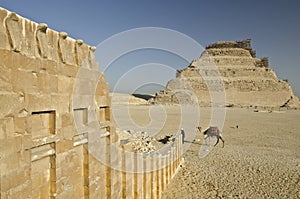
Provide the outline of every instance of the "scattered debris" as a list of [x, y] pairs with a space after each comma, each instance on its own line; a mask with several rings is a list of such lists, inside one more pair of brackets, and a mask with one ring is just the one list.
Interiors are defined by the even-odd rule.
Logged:
[[151, 136], [146, 132], [142, 132], [130, 130], [123, 130], [117, 129], [117, 132], [120, 139], [120, 144], [124, 150], [129, 151], [131, 151], [143, 153], [149, 153], [158, 150], [165, 144], [168, 144], [175, 141], [175, 136], [173, 135], [167, 135], [163, 137], [156, 138]]
[[152, 143], [156, 141], [155, 138], [150, 137], [147, 132], [142, 132], [140, 133], [135, 133], [131, 142], [131, 146], [133, 147], [133, 151], [145, 153], [151, 152], [156, 150], [156, 147]]
[[122, 130], [117, 130], [117, 132], [120, 138], [120, 143], [125, 150], [139, 152], [144, 153], [148, 153], [156, 150], [155, 142], [157, 142], [156, 139], [150, 136], [149, 136], [147, 132], [137, 132], [130, 130], [120, 131]]

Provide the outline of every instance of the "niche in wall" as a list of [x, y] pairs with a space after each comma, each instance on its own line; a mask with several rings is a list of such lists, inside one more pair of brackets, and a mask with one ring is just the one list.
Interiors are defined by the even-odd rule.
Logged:
[[42, 137], [51, 135], [55, 134], [55, 124], [56, 116], [55, 111], [51, 110], [49, 111], [40, 111], [32, 112], [31, 117], [30, 115], [31, 127], [32, 138]]

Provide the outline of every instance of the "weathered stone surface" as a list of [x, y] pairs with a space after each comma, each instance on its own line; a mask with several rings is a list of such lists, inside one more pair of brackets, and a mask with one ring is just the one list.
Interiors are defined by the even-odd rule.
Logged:
[[67, 37], [68, 35], [68, 34], [64, 32], [60, 32], [59, 35], [58, 46], [60, 58], [62, 62], [67, 64], [74, 65], [75, 65], [75, 41]]
[[[87, 196], [96, 194], [101, 195], [101, 189], [106, 189], [108, 183], [98, 183], [93, 191], [89, 191], [89, 175], [95, 175], [88, 172], [90, 162], [87, 158], [82, 158], [89, 153], [83, 153], [84, 145], [89, 143], [74, 139], [76, 131], [73, 117], [72, 98], [74, 83], [79, 67], [79, 62], [92, 62], [89, 48], [86, 44], [79, 42], [75, 51], [75, 40], [66, 37], [60, 44], [64, 48], [59, 50], [59, 33], [49, 29], [46, 24], [37, 24], [0, 8], [0, 83], [1, 87], [0, 96], [0, 149], [1, 168], [0, 177], [0, 195], [6, 198], [41, 198], [45, 197], [70, 198]], [[98, 71], [86, 73], [84, 79], [86, 84], [93, 84], [98, 85], [96, 81], [88, 80], [90, 75], [99, 76]], [[80, 108], [90, 107], [96, 101], [92, 99], [87, 102], [82, 102]], [[100, 170], [104, 167], [98, 160], [92, 164]], [[84, 126], [91, 118], [86, 114]], [[106, 82], [101, 81], [106, 85], [100, 89], [108, 89]], [[93, 128], [85, 128], [88, 132]], [[105, 94], [109, 91], [100, 91]], [[104, 100], [109, 101], [109, 96]], [[60, 52], [62, 57], [58, 58]]]
[[157, 145], [157, 140], [154, 138], [149, 136], [147, 132], [135, 132], [131, 130], [125, 131], [121, 131], [119, 130], [117, 131], [121, 138], [121, 143], [125, 149], [129, 151], [133, 151], [143, 153], [148, 153], [157, 150], [156, 146], [154, 145]]
[[41, 57], [43, 58], [47, 58], [48, 56], [48, 45], [47, 32], [47, 28], [48, 28], [47, 24], [42, 23], [37, 26], [36, 35], [38, 51]]
[[21, 94], [15, 93], [0, 92], [0, 100], [1, 104], [0, 109], [0, 118], [4, 118], [4, 117], [12, 115], [16, 115], [25, 108], [25, 106], [23, 98]]
[[24, 20], [25, 38], [22, 47], [22, 52], [26, 55], [30, 56], [31, 55], [37, 55], [38, 53], [36, 47], [37, 43], [36, 42], [35, 36], [35, 32], [37, 28], [37, 24], [32, 22], [32, 21], [26, 19]]
[[[116, 150], [120, 141], [110, 114], [111, 98], [109, 94], [109, 87], [105, 80], [103, 73], [98, 72], [98, 65], [94, 56], [95, 47], [91, 47], [78, 40], [69, 39], [66, 33], [59, 33], [48, 28], [46, 24], [37, 24], [4, 9], [0, 8], [0, 149], [0, 198], [132, 198], [133, 195], [127, 193], [130, 189], [132, 193], [140, 192], [146, 199], [145, 188], [152, 182], [144, 180], [146, 174], [141, 173], [137, 182], [131, 173], [127, 179], [124, 170], [128, 164], [133, 164], [122, 156], [122, 150]], [[152, 181], [156, 181], [158, 175], [166, 175], [162, 173], [156, 173]], [[118, 170], [111, 168], [111, 164], [118, 166]], [[131, 186], [137, 183], [143, 184], [135, 187]], [[158, 186], [165, 186], [166, 181]], [[100, 157], [103, 162], [98, 159]]]
[[89, 68], [94, 70], [98, 70], [98, 65], [99, 65], [96, 61], [94, 53], [96, 51], [96, 47], [94, 46], [90, 46], [89, 49], [89, 53], [88, 55], [89, 59], [88, 57], [89, 63]]
[[10, 13], [6, 19], [5, 22], [7, 29], [8, 36], [10, 45], [12, 50], [16, 52], [20, 52], [21, 50], [23, 36], [22, 33], [22, 25], [21, 21], [17, 15], [15, 14], [17, 13]]
[[1, 40], [0, 47], [2, 49], [8, 49], [9, 47], [8, 36], [7, 38], [6, 28], [4, 24], [5, 19], [8, 13], [7, 10], [3, 9], [0, 8], [0, 42]]
[[79, 66], [81, 66], [85, 68], [88, 68], [88, 59], [89, 47], [85, 44], [84, 44], [82, 40], [76, 40], [75, 49], [76, 55], [75, 59], [76, 57], [76, 64]]
[[58, 55], [58, 46], [59, 34], [55, 31], [52, 30], [48, 28], [47, 31], [48, 50], [48, 54], [47, 55], [49, 60], [59, 60]]
[[[244, 41], [222, 42], [217, 42], [207, 47], [200, 57], [192, 62], [187, 68], [177, 71], [177, 75], [176, 79], [170, 80], [164, 90], [157, 93], [155, 99], [151, 102], [160, 103], [189, 103], [196, 102], [204, 106], [211, 106], [212, 99], [210, 95], [214, 92], [221, 93], [224, 88], [226, 95], [226, 101], [224, 105], [248, 107], [253, 106], [279, 107], [284, 105], [295, 108], [300, 104], [298, 99], [294, 94], [289, 84], [285, 81], [278, 79], [274, 71], [269, 67], [267, 58], [259, 59], [255, 57], [255, 51], [252, 50], [250, 40], [242, 40]], [[291, 97], [293, 100], [286, 104]]]

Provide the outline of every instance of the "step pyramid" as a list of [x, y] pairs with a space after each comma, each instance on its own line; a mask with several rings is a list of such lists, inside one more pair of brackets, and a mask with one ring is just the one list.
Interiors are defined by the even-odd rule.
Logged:
[[165, 89], [157, 93], [152, 103], [169, 104], [178, 104], [197, 103], [201, 106], [212, 106], [216, 105], [221, 106], [257, 107], [287, 107], [294, 108], [299, 107], [299, 100], [294, 94], [287, 80], [282, 80], [277, 77], [275, 71], [269, 67], [268, 58], [257, 58], [256, 53], [251, 47], [251, 39], [239, 41], [217, 42], [206, 47], [205, 51], [186, 68], [177, 71], [176, 78], [169, 81]]

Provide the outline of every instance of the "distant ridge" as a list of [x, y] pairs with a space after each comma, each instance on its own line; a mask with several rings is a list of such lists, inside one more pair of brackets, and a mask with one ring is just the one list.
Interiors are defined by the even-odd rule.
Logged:
[[117, 93], [110, 93], [110, 95], [112, 99], [112, 104], [115, 105], [123, 105], [127, 104], [138, 105], [147, 105], [148, 103], [148, 101], [147, 100], [151, 98], [151, 95], [141, 94], [135, 94]]
[[134, 94], [136, 93], [132, 94], [134, 97], [139, 98], [146, 100], [150, 100], [150, 99], [154, 98], [155, 95], [147, 94]]

